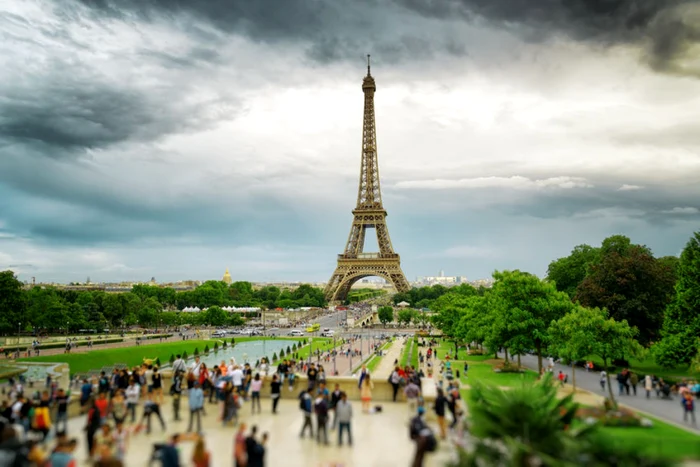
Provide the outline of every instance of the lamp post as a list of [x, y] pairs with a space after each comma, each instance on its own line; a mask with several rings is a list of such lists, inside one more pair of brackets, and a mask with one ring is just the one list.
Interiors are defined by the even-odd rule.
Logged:
[[19, 347], [20, 341], [20, 334], [21, 322], [18, 322], [18, 325], [17, 344]]

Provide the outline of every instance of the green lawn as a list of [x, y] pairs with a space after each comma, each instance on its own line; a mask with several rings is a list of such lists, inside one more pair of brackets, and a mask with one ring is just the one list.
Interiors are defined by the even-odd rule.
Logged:
[[[299, 360], [304, 360], [308, 358], [311, 350], [315, 353], [319, 349], [323, 352], [327, 351], [333, 348], [333, 338], [326, 338], [314, 337], [313, 340], [312, 346], [306, 346], [300, 349], [296, 352], [298, 355]], [[336, 338], [336, 346], [342, 345], [342, 340]]]
[[[381, 361], [383, 357], [381, 357], [374, 355], [367, 364], [367, 368], [370, 372], [374, 371]], [[396, 340], [388, 341], [380, 347], [380, 350], [386, 351], [393, 345], [398, 345], [400, 341]]]
[[649, 428], [641, 427], [603, 427], [599, 428], [613, 444], [623, 446], [633, 446], [638, 450], [652, 456], [670, 458], [675, 460], [694, 459], [700, 459], [700, 436], [693, 433], [648, 416], [642, 414], [642, 418], [648, 418], [653, 422], [653, 426]]
[[[186, 353], [191, 357], [197, 347], [201, 353], [207, 345], [213, 349], [214, 340], [188, 340], [186, 341], [168, 342], [138, 346], [97, 350], [84, 353], [61, 354], [20, 359], [20, 361], [47, 362], [64, 362], [70, 364], [71, 374], [86, 373], [112, 364], [123, 363], [130, 367], [141, 364], [144, 358], [154, 359], [159, 358], [163, 364], [169, 361], [171, 355]], [[253, 340], [282, 340], [299, 341], [299, 338], [280, 337], [276, 338], [262, 337], [234, 337], [235, 342], [243, 342]], [[300, 354], [305, 351], [308, 347], [300, 349]], [[230, 345], [230, 338], [226, 339]], [[314, 348], [317, 348], [315, 339]]]

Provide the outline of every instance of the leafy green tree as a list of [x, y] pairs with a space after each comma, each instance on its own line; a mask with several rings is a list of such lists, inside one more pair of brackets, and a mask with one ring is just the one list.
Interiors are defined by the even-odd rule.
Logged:
[[[582, 306], [578, 305], [573, 311], [552, 322], [549, 332], [551, 337], [550, 342], [550, 348], [554, 354], [564, 358], [573, 363], [584, 358], [593, 352], [593, 346], [596, 341], [595, 329], [589, 324], [593, 323], [589, 320], [590, 315], [587, 311], [579, 312]], [[575, 392], [576, 389], [576, 365], [572, 363], [572, 381]]]
[[241, 326], [245, 324], [245, 321], [241, 314], [235, 312], [231, 312], [228, 318], [228, 321], [229, 325], [234, 326]]
[[599, 262], [589, 266], [588, 274], [578, 287], [574, 298], [584, 306], [606, 308], [615, 320], [627, 320], [630, 325], [639, 328], [639, 340], [645, 344], [653, 341], [658, 337], [663, 320], [664, 310], [672, 297], [672, 291], [676, 280], [673, 271], [666, 261], [658, 261], [646, 246], [632, 244], [629, 238], [619, 235], [606, 238], [601, 246]]
[[457, 333], [463, 342], [472, 343], [482, 346], [489, 337], [493, 329], [493, 324], [491, 312], [489, 305], [489, 297], [476, 295], [467, 299], [457, 327]]
[[549, 264], [547, 278], [555, 283], [557, 290], [564, 292], [571, 297], [575, 295], [576, 289], [586, 276], [589, 266], [598, 260], [600, 249], [584, 244], [575, 247], [569, 256], [557, 259]]
[[414, 311], [411, 309], [403, 309], [398, 312], [397, 316], [397, 320], [401, 323], [405, 325], [408, 325], [413, 320], [414, 316]]
[[700, 352], [700, 345], [698, 341], [700, 334], [700, 232], [695, 232], [682, 251], [678, 265], [678, 281], [675, 286], [675, 295], [665, 312], [662, 331], [662, 340], [653, 347], [653, 352], [656, 362], [667, 368], [671, 368], [689, 363]]
[[384, 306], [378, 308], [377, 312], [377, 316], [380, 322], [384, 325], [393, 321], [394, 319], [394, 309], [390, 306]]
[[229, 318], [224, 310], [217, 306], [210, 306], [204, 313], [204, 322], [210, 325], [215, 326], [221, 326], [225, 324]]
[[565, 293], [557, 291], [553, 283], [543, 281], [531, 274], [515, 270], [511, 271], [495, 272], [493, 276], [495, 280], [492, 292], [492, 302], [496, 312], [495, 323], [503, 329], [506, 340], [504, 346], [513, 348], [519, 356], [526, 348], [535, 349], [538, 357], [538, 370], [542, 370], [542, 353], [549, 341], [549, 327], [552, 321], [558, 319], [563, 316], [573, 308], [573, 304]]

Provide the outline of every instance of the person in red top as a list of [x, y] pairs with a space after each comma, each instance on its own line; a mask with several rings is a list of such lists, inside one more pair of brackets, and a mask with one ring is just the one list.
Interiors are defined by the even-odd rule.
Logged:
[[106, 397], [106, 393], [99, 393], [98, 397], [95, 401], [95, 405], [99, 411], [101, 420], [104, 423], [109, 413], [109, 402]]
[[559, 371], [558, 378], [560, 382], [560, 383], [563, 387], [565, 380], [565, 376], [563, 372], [561, 371]]
[[248, 426], [244, 423], [240, 423], [239, 428], [236, 434], [234, 442], [234, 455], [235, 467], [247, 467], [247, 454], [246, 437], [245, 432]]
[[201, 435], [197, 440], [193, 452], [192, 460], [194, 467], [210, 467], [210, 453], [206, 449], [204, 441], [204, 438]]

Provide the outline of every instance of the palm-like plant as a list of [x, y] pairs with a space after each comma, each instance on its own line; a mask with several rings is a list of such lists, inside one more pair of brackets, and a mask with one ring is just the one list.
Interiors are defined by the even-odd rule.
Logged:
[[596, 425], [584, 425], [572, 426], [578, 406], [570, 395], [561, 399], [557, 398], [557, 388], [549, 374], [540, 381], [534, 384], [508, 390], [477, 385], [472, 386], [468, 402], [470, 416], [468, 429], [474, 438], [471, 449], [460, 451], [458, 460], [452, 467], [510, 466], [515, 467], [546, 466], [566, 467], [583, 466], [622, 466], [643, 465], [649, 467], [666, 467], [674, 463], [663, 460], [657, 460], [638, 452], [612, 445], [596, 433]]

